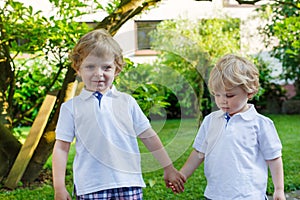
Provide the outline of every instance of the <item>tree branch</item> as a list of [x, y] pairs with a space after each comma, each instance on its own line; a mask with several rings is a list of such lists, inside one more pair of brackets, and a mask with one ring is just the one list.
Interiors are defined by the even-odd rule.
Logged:
[[132, 1], [125, 0], [121, 2], [119, 7], [115, 9], [115, 11], [101, 21], [94, 29], [98, 29], [102, 28], [107, 30], [111, 35], [115, 35], [122, 25], [137, 14], [138, 14], [145, 10], [161, 1], [162, 0], [140, 0]]

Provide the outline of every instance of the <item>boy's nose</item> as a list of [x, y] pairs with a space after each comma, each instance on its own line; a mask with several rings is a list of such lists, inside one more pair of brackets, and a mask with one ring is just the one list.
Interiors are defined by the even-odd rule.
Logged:
[[100, 68], [102, 67], [97, 67], [95, 71], [95, 74], [101, 76], [103, 76], [103, 72], [105, 72]]
[[223, 98], [222, 96], [222, 101], [223, 103], [227, 103], [227, 97], [225, 95]]

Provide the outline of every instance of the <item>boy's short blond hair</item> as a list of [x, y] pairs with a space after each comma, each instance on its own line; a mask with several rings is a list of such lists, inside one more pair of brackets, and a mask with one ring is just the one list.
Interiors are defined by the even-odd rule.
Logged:
[[213, 68], [210, 73], [208, 84], [210, 91], [213, 95], [221, 90], [227, 90], [239, 86], [246, 92], [254, 95], [258, 92], [259, 88], [259, 72], [257, 68], [253, 63], [246, 59], [232, 54], [228, 54], [221, 58]]
[[115, 64], [117, 68], [116, 72], [120, 72], [122, 70], [125, 63], [123, 58], [122, 51], [121, 47], [119, 45], [107, 31], [103, 29], [97, 29], [86, 34], [82, 37], [80, 39], [76, 45], [73, 50], [69, 55], [69, 57], [72, 63], [72, 68], [78, 71], [83, 61], [86, 57], [92, 53], [92, 54], [96, 56], [103, 57], [110, 55], [113, 55], [115, 59], [114, 64]]

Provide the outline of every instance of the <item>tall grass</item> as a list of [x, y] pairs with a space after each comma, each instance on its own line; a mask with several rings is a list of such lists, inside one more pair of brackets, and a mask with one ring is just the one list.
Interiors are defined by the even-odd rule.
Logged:
[[[142, 156], [142, 166], [144, 171], [143, 176], [147, 186], [143, 191], [145, 200], [162, 200], [166, 199], [179, 200], [185, 199], [186, 200], [203, 199], [203, 195], [206, 182], [203, 172], [203, 165], [199, 167], [191, 177], [190, 177], [185, 185], [185, 190], [183, 193], [175, 195], [168, 189], [166, 189], [163, 179], [163, 171], [155, 160], [149, 156], [148, 151], [141, 143], [140, 148]], [[300, 189], [300, 161], [299, 157], [300, 153], [300, 115], [270, 115], [269, 117], [273, 120], [277, 129], [283, 145], [283, 158], [285, 174], [285, 188], [286, 192], [298, 189]], [[197, 121], [189, 119], [190, 120], [183, 120], [153, 121], [152, 124], [155, 130], [158, 132], [161, 139], [171, 157], [174, 162], [174, 166], [178, 169], [182, 167], [192, 149], [191, 145], [196, 134], [197, 130]], [[53, 190], [51, 185], [51, 181], [50, 181], [41, 186], [30, 188], [23, 188], [21, 187], [13, 191], [0, 190], [0, 200], [17, 200], [30, 199], [48, 200], [53, 199]], [[67, 169], [67, 176], [66, 180], [68, 189], [71, 193], [72, 187], [72, 159], [74, 156], [74, 148], [72, 146]], [[269, 177], [268, 188], [268, 193], [271, 194], [273, 190], [271, 179]], [[51, 169], [51, 157], [45, 166], [46, 169]]]

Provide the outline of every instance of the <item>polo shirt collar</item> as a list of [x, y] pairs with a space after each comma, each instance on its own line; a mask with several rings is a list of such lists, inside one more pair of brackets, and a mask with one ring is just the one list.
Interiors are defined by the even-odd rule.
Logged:
[[[93, 95], [94, 92], [86, 90], [84, 87], [79, 95], [80, 98], [84, 100], [86, 100], [94, 96]], [[112, 85], [112, 88], [107, 91], [103, 96], [118, 96], [120, 92], [118, 91], [114, 85]]]
[[224, 118], [225, 112], [221, 111], [223, 110], [219, 110], [215, 112], [217, 113], [214, 115], [218, 118]]
[[250, 121], [254, 119], [257, 114], [257, 112], [253, 104], [247, 104], [249, 105], [249, 109], [247, 111], [240, 113], [236, 114], [242, 117], [240, 118], [242, 118], [247, 121]]
[[[236, 116], [240, 116], [242, 118], [247, 121], [253, 120], [255, 117], [257, 113], [257, 112], [253, 104], [247, 104], [249, 105], [249, 109], [247, 111], [240, 113], [235, 114]], [[221, 110], [219, 110], [217, 111], [215, 116], [219, 118], [224, 118], [225, 114], [226, 113]]]

